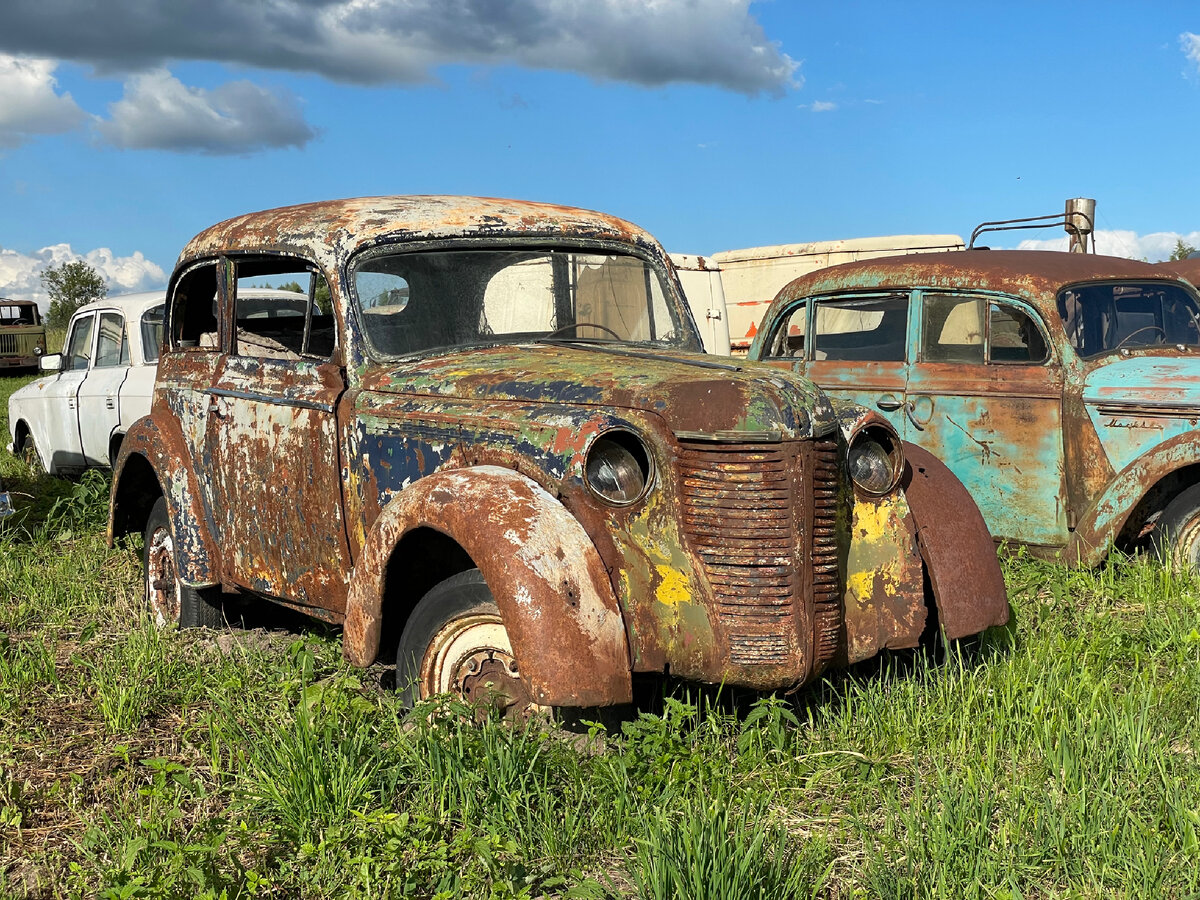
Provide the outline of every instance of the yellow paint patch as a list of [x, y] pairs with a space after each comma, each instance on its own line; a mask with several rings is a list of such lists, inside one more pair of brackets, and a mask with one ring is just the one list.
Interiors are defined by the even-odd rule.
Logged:
[[893, 518], [893, 508], [891, 503], [884, 501], [878, 502], [857, 502], [854, 507], [853, 530], [855, 538], [860, 536], [869, 540], [878, 539], [890, 533], [894, 527]]
[[691, 595], [686, 577], [676, 568], [664, 565], [656, 565], [660, 578], [660, 582], [656, 591], [656, 599], [661, 603], [668, 606], [675, 607], [691, 601]]
[[847, 594], [861, 601], [867, 601], [872, 597], [875, 575], [874, 570], [849, 573], [847, 579]]

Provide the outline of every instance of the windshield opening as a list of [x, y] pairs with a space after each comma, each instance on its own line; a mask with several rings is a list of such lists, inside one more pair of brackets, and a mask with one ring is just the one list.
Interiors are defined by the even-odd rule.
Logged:
[[1160, 345], [1200, 345], [1200, 312], [1195, 297], [1180, 285], [1148, 282], [1144, 283], [1126, 282], [1076, 286], [1060, 291], [1057, 300], [1058, 312], [1071, 343], [1080, 356], [1085, 358], [1120, 349]]
[[383, 356], [407, 355], [435, 349], [493, 343], [519, 343], [540, 340], [619, 342], [677, 347], [695, 344], [655, 267], [636, 257], [595, 250], [497, 249], [406, 252], [367, 257], [354, 268], [353, 280], [364, 328], [371, 346]]

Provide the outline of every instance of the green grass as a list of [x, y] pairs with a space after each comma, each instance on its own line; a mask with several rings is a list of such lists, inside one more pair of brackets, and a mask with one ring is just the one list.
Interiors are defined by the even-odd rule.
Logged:
[[[942, 663], [903, 655], [831, 677], [794, 697], [739, 705], [712, 691], [680, 690], [617, 727], [574, 729], [482, 722], [455, 704], [430, 704], [407, 715], [380, 683], [382, 668], [356, 672], [343, 663], [336, 634], [282, 628], [227, 632], [155, 630], [141, 605], [137, 549], [104, 546], [105, 477], [69, 482], [39, 476], [0, 452], [0, 477], [17, 495], [18, 515], [0, 528], [0, 897], [428, 897], [1183, 898], [1200, 896], [1200, 585], [1142, 560], [1118, 560], [1095, 572], [1071, 571], [1019, 557], [1004, 561], [1016, 623], [971, 647], [953, 650]], [[15, 381], [0, 378], [0, 408]]]

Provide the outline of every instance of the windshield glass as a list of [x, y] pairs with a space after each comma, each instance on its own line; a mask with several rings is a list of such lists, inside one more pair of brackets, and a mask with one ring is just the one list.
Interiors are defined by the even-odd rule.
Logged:
[[367, 257], [354, 268], [353, 282], [370, 346], [386, 357], [459, 346], [549, 340], [628, 343], [691, 348], [697, 341], [672, 303], [657, 270], [638, 258], [596, 250], [495, 249], [412, 252]]
[[29, 304], [21, 304], [0, 302], [0, 326], [31, 326], [39, 324], [39, 316], [36, 306]]
[[1072, 345], [1081, 357], [1089, 357], [1123, 348], [1143, 347], [1153, 345], [1200, 345], [1200, 310], [1193, 295], [1180, 285], [1148, 282], [1142, 283], [1127, 282], [1077, 286], [1060, 291], [1057, 301], [1058, 311]]

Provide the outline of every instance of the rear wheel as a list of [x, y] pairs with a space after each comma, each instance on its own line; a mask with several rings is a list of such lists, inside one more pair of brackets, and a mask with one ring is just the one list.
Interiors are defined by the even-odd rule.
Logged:
[[1154, 547], [1160, 558], [1176, 569], [1200, 572], [1200, 485], [1193, 485], [1180, 493], [1165, 507], [1155, 530]]
[[219, 628], [225, 624], [217, 593], [212, 589], [198, 589], [182, 584], [178, 577], [176, 552], [167, 511], [165, 498], [159, 497], [152, 509], [145, 528], [143, 556], [145, 597], [159, 627], [175, 625], [180, 628], [199, 627]]
[[439, 694], [447, 694], [471, 704], [493, 709], [507, 718], [525, 718], [541, 709], [533, 701], [521, 680], [510, 640], [491, 592], [478, 569], [472, 569], [446, 579], [434, 586], [417, 605], [405, 626], [397, 653], [397, 687], [403, 693], [406, 706]]

